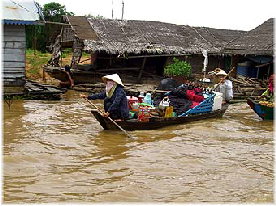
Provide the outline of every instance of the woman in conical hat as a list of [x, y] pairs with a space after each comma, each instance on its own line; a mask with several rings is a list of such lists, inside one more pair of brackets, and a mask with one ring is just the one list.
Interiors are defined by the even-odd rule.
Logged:
[[105, 117], [110, 116], [112, 119], [117, 120], [121, 120], [128, 119], [129, 117], [129, 111], [126, 94], [123, 88], [124, 86], [118, 74], [113, 74], [111, 75], [106, 75], [102, 77], [102, 79], [105, 84], [106, 85], [105, 90], [100, 93], [92, 95], [86, 96], [81, 95], [81, 97], [85, 97], [90, 100], [103, 99], [104, 99], [104, 108], [105, 112], [104, 115]]

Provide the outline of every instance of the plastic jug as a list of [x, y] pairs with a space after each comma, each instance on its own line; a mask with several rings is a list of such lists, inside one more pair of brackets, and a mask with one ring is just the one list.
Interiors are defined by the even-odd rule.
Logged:
[[170, 107], [166, 107], [165, 113], [165, 117], [173, 117], [173, 106], [168, 106]]
[[160, 102], [159, 107], [159, 108], [163, 110], [164, 108], [165, 110], [165, 108], [170, 106], [170, 103], [169, 98], [165, 98], [167, 97], [163, 98], [164, 99]]
[[216, 94], [214, 98], [214, 103], [213, 104], [212, 111], [221, 109], [222, 105], [222, 99], [223, 101], [222, 95], [224, 95], [220, 92], [213, 92]]
[[138, 97], [138, 101], [139, 103], [143, 103], [144, 96], [144, 92], [140, 92], [139, 96]]
[[149, 104], [151, 105], [152, 103], [151, 97], [151, 93], [146, 93], [146, 95], [143, 100], [144, 103]]
[[135, 103], [139, 104], [138, 103], [138, 98], [134, 96], [130, 96], [128, 99], [128, 104], [130, 109], [132, 109], [132, 105]]

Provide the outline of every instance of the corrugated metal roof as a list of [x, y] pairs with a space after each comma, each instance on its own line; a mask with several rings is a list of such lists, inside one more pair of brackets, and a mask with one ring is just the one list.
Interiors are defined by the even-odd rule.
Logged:
[[13, 20], [2, 20], [4, 24], [13, 25], [43, 25], [42, 23], [35, 21], [27, 21]]
[[4, 19], [4, 23], [9, 24], [31, 24], [31, 22], [35, 22], [35, 21], [39, 20], [38, 8], [36, 6], [34, 1], [30, 0], [3, 0], [2, 5], [3, 9], [1, 10], [3, 11], [2, 15], [2, 19]]

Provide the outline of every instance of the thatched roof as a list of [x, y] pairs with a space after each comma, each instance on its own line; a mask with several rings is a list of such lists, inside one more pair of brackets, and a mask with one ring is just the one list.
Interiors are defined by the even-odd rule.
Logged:
[[91, 27], [86, 17], [82, 16], [66, 16], [67, 20], [71, 25], [74, 31], [74, 32], [80, 39], [85, 40], [98, 40], [97, 34], [95, 32]]
[[236, 30], [223, 29], [219, 29], [204, 27], [192, 27], [196, 29], [199, 34], [210, 42], [212, 42], [212, 44], [217, 46], [218, 48], [219, 46], [222, 48], [230, 41], [237, 38], [246, 33], [246, 31]]
[[[241, 35], [243, 31], [219, 29], [215, 29], [203, 27], [193, 27], [186, 25], [178, 25], [154, 21], [124, 20], [103, 19], [72, 16], [68, 16], [68, 19], [79, 38], [83, 40], [85, 45], [84, 50], [89, 51], [104, 51], [111, 54], [124, 54], [122, 53], [136, 54], [201, 54], [204, 49], [208, 50], [209, 53], [219, 53], [223, 47], [231, 39]], [[89, 23], [90, 27], [86, 25]]]
[[269, 20], [265, 21], [265, 22], [254, 29], [249, 31], [245, 34], [240, 37], [235, 39], [227, 44], [224, 51], [227, 53], [236, 54], [240, 54], [247, 55], [251, 54], [256, 55], [273, 55], [273, 49], [274, 47], [273, 38], [274, 20], [275, 19], [271, 18]]

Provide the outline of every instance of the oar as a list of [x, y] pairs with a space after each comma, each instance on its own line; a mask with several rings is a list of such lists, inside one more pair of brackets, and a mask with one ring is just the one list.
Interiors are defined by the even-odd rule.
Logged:
[[[135, 138], [131, 135], [119, 125], [110, 117], [108, 116], [107, 118], [116, 126], [130, 138], [134, 139]], [[103, 113], [96, 105], [86, 98], [85, 98], [88, 102], [90, 104], [96, 108], [102, 115]]]

